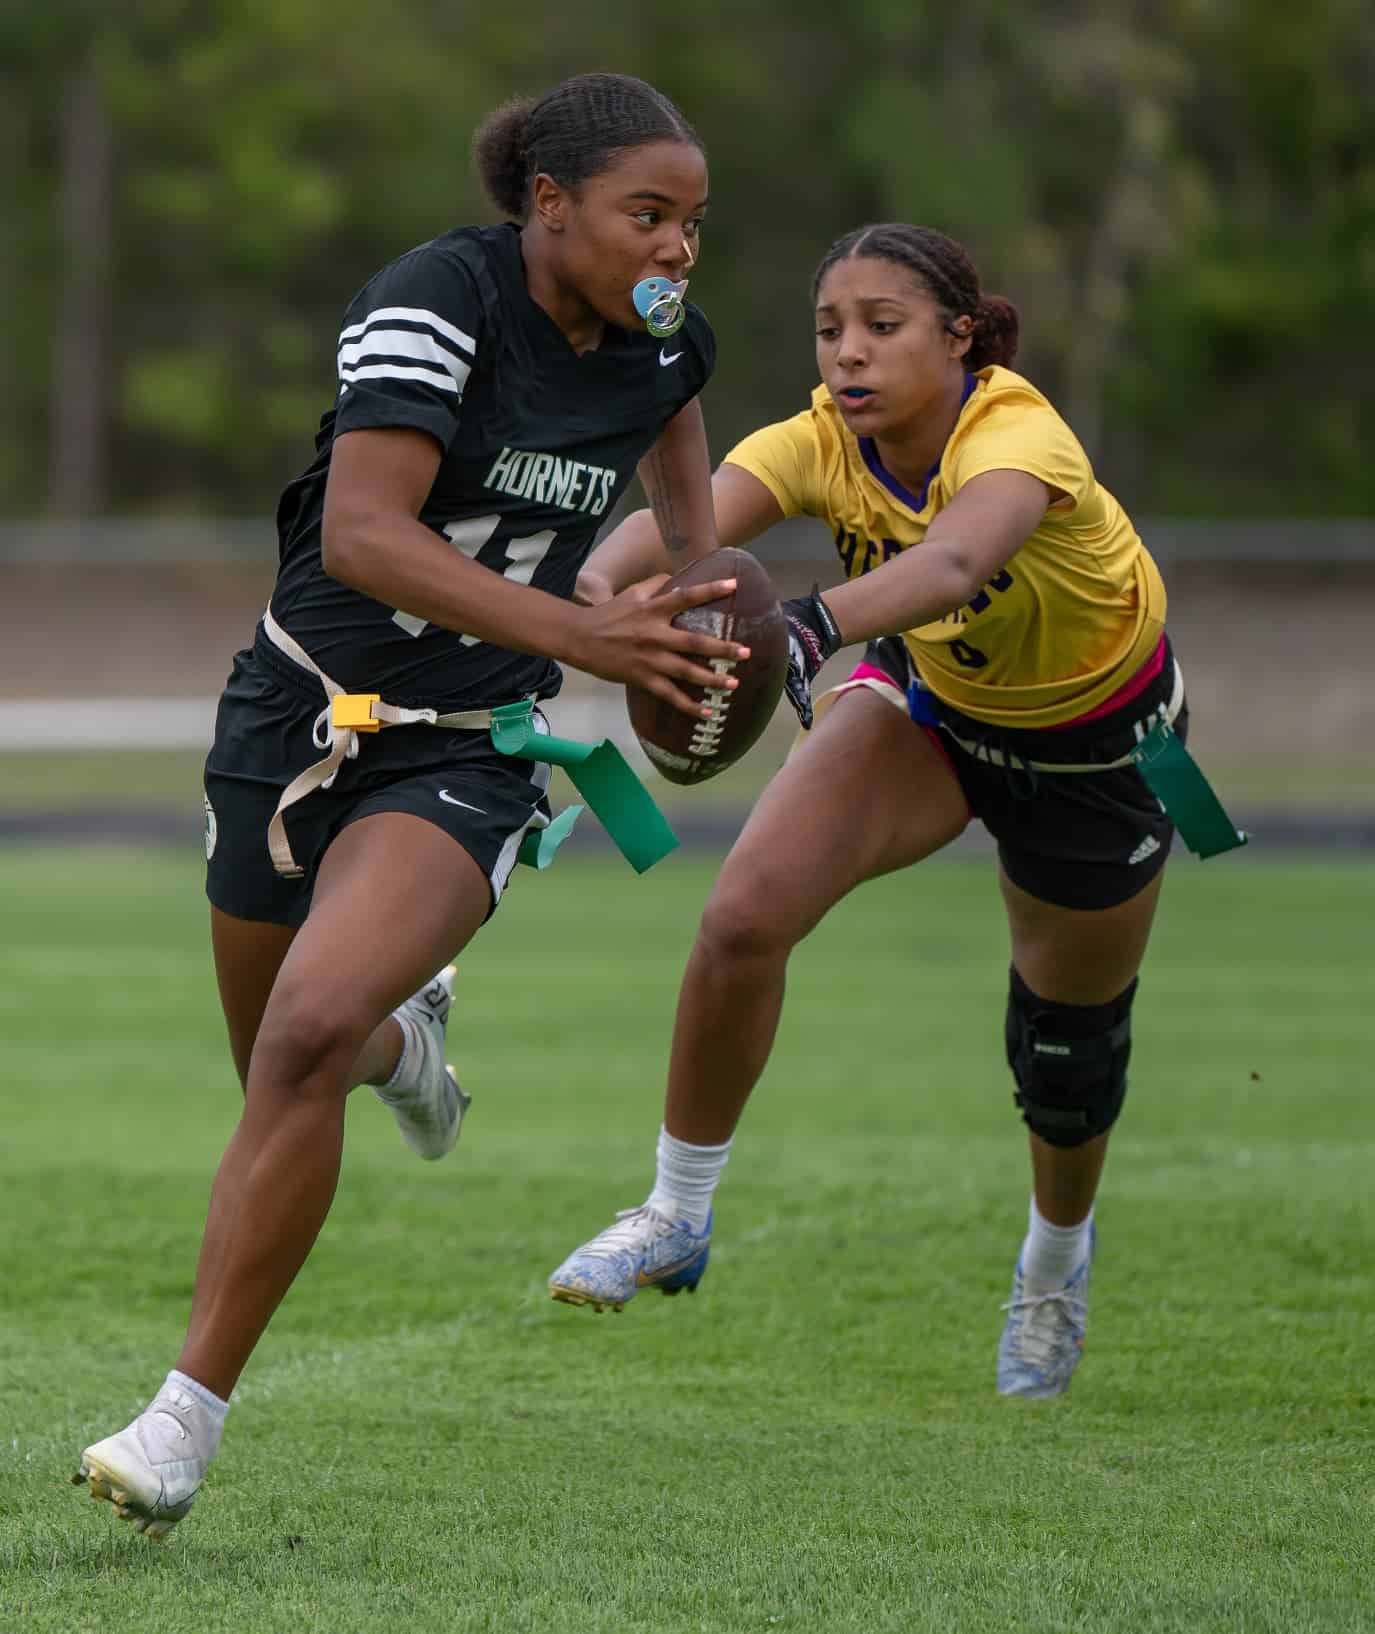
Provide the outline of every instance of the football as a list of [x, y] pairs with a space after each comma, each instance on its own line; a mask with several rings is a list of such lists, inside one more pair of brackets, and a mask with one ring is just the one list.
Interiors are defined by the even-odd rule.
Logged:
[[729, 547], [697, 560], [666, 581], [658, 593], [720, 579], [735, 578], [736, 590], [727, 596], [684, 611], [673, 620], [675, 626], [746, 645], [752, 653], [748, 661], [711, 660], [723, 677], [734, 674], [740, 684], [734, 689], [685, 689], [715, 706], [712, 719], [693, 719], [645, 690], [626, 687], [629, 720], [645, 753], [666, 781], [686, 785], [704, 782], [738, 761], [760, 737], [778, 705], [787, 671], [788, 645], [786, 622], [768, 573], [753, 554]]

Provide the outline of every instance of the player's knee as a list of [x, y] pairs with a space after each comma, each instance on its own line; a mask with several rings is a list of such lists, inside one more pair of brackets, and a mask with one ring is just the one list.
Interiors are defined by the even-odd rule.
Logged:
[[363, 1041], [356, 1018], [339, 1004], [337, 994], [289, 988], [274, 993], [253, 1048], [249, 1076], [288, 1093], [313, 1094], [343, 1092], [349, 1088], [348, 1073]]
[[1013, 968], [1006, 1020], [1007, 1057], [1017, 1084], [1014, 1098], [1029, 1128], [1049, 1144], [1066, 1148], [1079, 1146], [1109, 1130], [1119, 1116], [1127, 1089], [1127, 1069], [1131, 1048], [1131, 1008], [1137, 987], [1136, 981], [1109, 1003], [1095, 1006], [1065, 1005], [1035, 995]]
[[788, 952], [794, 939], [780, 918], [776, 893], [766, 883], [741, 871], [733, 879], [724, 873], [713, 890], [703, 914], [698, 941], [713, 958], [725, 961], [746, 960]]

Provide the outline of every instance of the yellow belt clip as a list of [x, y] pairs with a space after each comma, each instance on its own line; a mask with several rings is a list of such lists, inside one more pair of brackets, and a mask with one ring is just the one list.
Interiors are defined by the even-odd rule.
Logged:
[[358, 732], [375, 733], [381, 730], [382, 722], [373, 716], [372, 706], [381, 702], [380, 694], [350, 694], [343, 693], [333, 696], [331, 710], [331, 722], [336, 730], [350, 729]]

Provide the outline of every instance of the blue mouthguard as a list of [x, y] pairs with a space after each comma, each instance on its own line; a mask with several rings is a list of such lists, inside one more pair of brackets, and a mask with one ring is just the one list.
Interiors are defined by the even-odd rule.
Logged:
[[688, 283], [686, 279], [677, 283], [661, 277], [650, 277], [638, 282], [632, 292], [632, 300], [636, 310], [644, 320], [650, 333], [657, 338], [668, 338], [682, 327], [686, 316], [683, 298]]

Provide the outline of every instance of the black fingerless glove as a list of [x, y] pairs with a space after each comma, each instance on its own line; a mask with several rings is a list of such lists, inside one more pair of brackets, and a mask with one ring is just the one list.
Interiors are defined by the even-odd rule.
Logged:
[[840, 630], [815, 585], [810, 595], [783, 601], [782, 607], [788, 625], [789, 643], [789, 662], [785, 690], [804, 730], [811, 727], [813, 716], [811, 683], [822, 666], [843, 644]]

